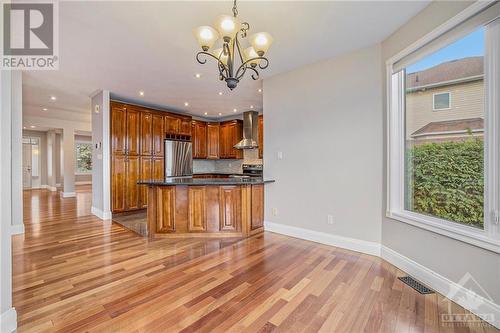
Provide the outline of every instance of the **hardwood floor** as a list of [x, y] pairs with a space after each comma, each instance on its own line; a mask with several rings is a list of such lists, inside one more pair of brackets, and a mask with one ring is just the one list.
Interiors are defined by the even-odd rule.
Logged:
[[[448, 310], [446, 300], [439, 294], [422, 296], [396, 279], [404, 273], [379, 258], [328, 246], [269, 233], [244, 240], [163, 239], [151, 241], [110, 222], [104, 222], [90, 214], [90, 187], [78, 188], [76, 198], [60, 199], [59, 194], [42, 190], [26, 191], [24, 195], [25, 235], [15, 236], [13, 241], [14, 305], [18, 312], [18, 332], [70, 332], [74, 331], [109, 332], [364, 332], [497, 332], [488, 324], [460, 327], [447, 327], [441, 321], [441, 314]], [[452, 304], [453, 313], [468, 313], [457, 305]]]

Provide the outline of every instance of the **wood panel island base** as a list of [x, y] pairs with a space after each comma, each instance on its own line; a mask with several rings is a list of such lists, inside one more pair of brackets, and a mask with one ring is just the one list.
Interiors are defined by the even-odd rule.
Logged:
[[139, 184], [148, 186], [148, 205], [147, 209], [148, 227], [148, 234], [150, 238], [165, 237], [247, 237], [263, 231], [264, 211], [264, 185], [273, 182], [260, 179], [204, 179], [182, 178], [162, 181], [141, 181]]

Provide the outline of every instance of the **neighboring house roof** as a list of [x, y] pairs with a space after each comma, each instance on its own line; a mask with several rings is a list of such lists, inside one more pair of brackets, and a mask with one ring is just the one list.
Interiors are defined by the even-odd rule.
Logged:
[[469, 57], [451, 61], [440, 64], [422, 71], [408, 74], [406, 79], [407, 89], [412, 90], [416, 90], [424, 88], [456, 83], [465, 81], [481, 79], [484, 73], [484, 62], [482, 56], [477, 56], [475, 57]]
[[481, 118], [471, 118], [469, 119], [461, 119], [444, 121], [434, 122], [429, 123], [411, 134], [412, 137], [416, 137], [423, 136], [444, 134], [461, 133], [466, 133], [469, 131], [476, 132], [484, 130], [484, 120]]

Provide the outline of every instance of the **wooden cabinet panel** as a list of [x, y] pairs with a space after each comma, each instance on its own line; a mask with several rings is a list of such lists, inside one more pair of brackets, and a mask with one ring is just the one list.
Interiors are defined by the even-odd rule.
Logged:
[[165, 131], [164, 116], [155, 114], [152, 117], [152, 137], [153, 145], [152, 149], [153, 155], [158, 156], [164, 156], [164, 144], [163, 144], [165, 136]]
[[219, 154], [220, 158], [235, 159], [243, 158], [243, 151], [232, 147], [239, 142], [242, 138], [242, 120], [231, 120], [233, 121], [224, 122], [220, 124], [219, 139]]
[[126, 111], [125, 107], [119, 104], [111, 103], [111, 135], [112, 149], [112, 153], [117, 154], [126, 154], [126, 130], [127, 132], [126, 123]]
[[164, 178], [164, 158], [162, 157], [154, 157], [152, 160], [152, 166], [151, 164], [152, 172], [152, 179], [157, 180], [163, 180]]
[[203, 159], [207, 158], [207, 123], [199, 121], [192, 121], [192, 130], [193, 158]]
[[263, 115], [259, 115], [258, 120], [258, 142], [259, 146], [258, 151], [259, 158], [263, 159], [263, 148], [264, 144], [263, 133]]
[[[152, 178], [152, 158], [150, 157], [141, 157], [140, 160], [140, 179], [143, 180], [147, 180]], [[144, 185], [140, 185], [139, 187], [140, 191], [140, 204], [141, 208], [146, 208], [148, 203], [148, 187]]]
[[165, 118], [165, 132], [169, 134], [178, 134], [180, 130], [181, 124], [181, 120], [177, 117], [169, 115], [166, 115]]
[[125, 210], [125, 201], [124, 197], [126, 166], [126, 156], [122, 155], [115, 155], [112, 159], [111, 167], [112, 189], [111, 188], [112, 196], [112, 212], [121, 212]]
[[239, 231], [241, 228], [241, 186], [222, 186], [219, 188], [220, 206], [220, 215], [219, 219], [220, 223], [220, 231]]
[[207, 126], [207, 158], [210, 159], [218, 159], [219, 157], [219, 124], [214, 124], [208, 123]]
[[207, 231], [206, 220], [206, 186], [189, 186], [188, 189], [189, 214], [188, 221], [188, 231], [193, 232]]
[[251, 230], [254, 230], [258, 228], [263, 227], [264, 217], [264, 185], [252, 185], [251, 192], [252, 211], [251, 214]]
[[175, 232], [175, 186], [168, 186], [166, 187], [157, 187], [157, 205], [156, 203], [157, 211], [157, 223], [156, 228], [158, 233], [165, 232]]
[[138, 156], [128, 156], [126, 161], [125, 190], [125, 209], [130, 210], [139, 209], [140, 202], [139, 201], [140, 193], [140, 189], [137, 183], [139, 179], [140, 173], [140, 160]]
[[191, 118], [181, 118], [180, 123], [179, 134], [188, 136], [193, 135], [191, 125]]
[[140, 126], [141, 130], [140, 134], [140, 138], [141, 156], [152, 156], [153, 152], [153, 140], [152, 125], [153, 123], [152, 114], [148, 112], [141, 112], [140, 117]]
[[127, 132], [126, 136], [127, 140], [126, 151], [127, 149], [127, 154], [132, 155], [140, 155], [140, 113], [137, 109], [128, 107], [127, 110]]

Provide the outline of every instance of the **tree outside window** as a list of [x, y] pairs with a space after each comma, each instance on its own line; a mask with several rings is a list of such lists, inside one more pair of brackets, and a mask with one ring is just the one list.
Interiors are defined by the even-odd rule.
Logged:
[[91, 173], [92, 169], [92, 144], [90, 143], [77, 142], [75, 145], [76, 153], [76, 174], [86, 174]]

